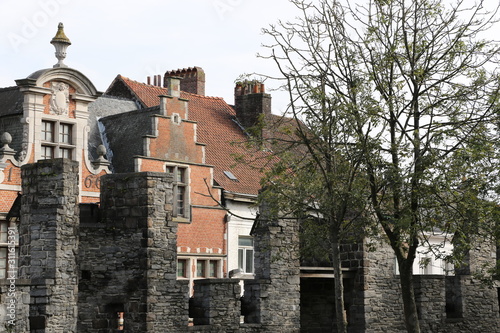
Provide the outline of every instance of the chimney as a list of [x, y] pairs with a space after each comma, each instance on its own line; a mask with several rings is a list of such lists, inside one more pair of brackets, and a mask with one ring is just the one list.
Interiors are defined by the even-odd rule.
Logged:
[[205, 96], [205, 75], [204, 70], [200, 67], [195, 67], [188, 68], [169, 71], [165, 72], [165, 87], [167, 84], [167, 77], [172, 76], [178, 77], [182, 79], [180, 83], [180, 90], [186, 92], [203, 96]]
[[266, 93], [265, 90], [264, 84], [258, 81], [244, 81], [236, 83], [234, 95], [235, 95], [235, 108], [237, 119], [244, 128], [248, 128], [256, 125], [258, 119], [261, 114], [267, 115], [271, 115], [271, 95]]
[[159, 95], [160, 101], [160, 114], [166, 116], [167, 114], [167, 102], [168, 96], [163, 95]]
[[164, 80], [165, 82], [165, 88], [167, 88], [168, 92], [169, 95], [173, 97], [180, 97], [180, 85], [181, 79], [180, 77], [170, 76], [165, 76]]

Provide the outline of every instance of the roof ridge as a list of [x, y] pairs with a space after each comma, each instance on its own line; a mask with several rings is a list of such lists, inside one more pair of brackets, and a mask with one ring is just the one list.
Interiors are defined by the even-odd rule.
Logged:
[[194, 96], [201, 98], [208, 99], [213, 99], [222, 100], [224, 101], [223, 97], [211, 96], [201, 95], [188, 92], [184, 91], [181, 90], [182, 93]]
[[118, 74], [121, 78], [126, 80], [129, 81], [142, 85], [148, 87], [152, 87], [166, 90], [167, 88], [159, 86], [157, 86], [149, 84], [135, 80], [129, 78], [120, 74]]
[[8, 86], [10, 87], [6, 87], [0, 88], [0, 92], [5, 91], [12, 90], [16, 90], [20, 88], [17, 86]]
[[[167, 88], [159, 86], [157, 86], [149, 84], [135, 80], [129, 78], [120, 74], [118, 74], [122, 79], [139, 84], [146, 87], [157, 88], [163, 90], [168, 90]], [[196, 94], [189, 92], [188, 92], [181, 90], [181, 92], [188, 95], [195, 96], [201, 98], [207, 99], [220, 100], [224, 101], [223, 97], [213, 96], [209, 96]]]

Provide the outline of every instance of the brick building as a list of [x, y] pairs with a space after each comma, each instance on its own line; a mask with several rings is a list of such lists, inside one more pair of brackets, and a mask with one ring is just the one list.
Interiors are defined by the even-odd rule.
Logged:
[[[2, 142], [0, 173], [3, 177], [0, 186], [2, 192], [0, 209], [2, 229], [6, 231], [9, 222], [5, 219], [21, 189], [20, 169], [22, 165], [45, 159], [64, 157], [80, 162], [80, 202], [90, 204], [99, 202], [100, 175], [111, 173], [151, 171], [173, 173], [176, 179], [174, 219], [179, 222], [178, 246], [179, 258], [179, 277], [191, 280], [198, 278], [227, 276], [228, 271], [241, 268], [242, 275], [253, 276], [253, 243], [250, 233], [255, 210], [248, 207], [254, 203], [259, 187], [260, 174], [252, 167], [236, 164], [232, 155], [243, 154], [245, 149], [231, 143], [244, 141], [247, 137], [236, 119], [236, 111], [222, 99], [204, 96], [205, 78], [203, 70], [197, 67], [167, 72], [164, 77], [154, 76], [154, 85], [140, 83], [118, 75], [104, 94], [98, 93], [90, 81], [83, 74], [65, 66], [61, 60], [54, 68], [36, 72], [25, 79], [16, 81], [17, 86], [0, 90], [1, 103], [10, 106], [8, 110], [3, 109], [1, 122]], [[69, 46], [69, 41], [61, 29], [53, 40], [60, 39]], [[266, 101], [270, 113], [270, 95], [261, 92], [258, 97]], [[234, 210], [238, 216], [227, 213]], [[6, 266], [0, 275], [5, 275]]]

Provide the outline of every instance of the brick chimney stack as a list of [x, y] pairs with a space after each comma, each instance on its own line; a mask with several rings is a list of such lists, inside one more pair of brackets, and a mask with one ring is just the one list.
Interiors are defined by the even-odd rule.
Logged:
[[238, 121], [245, 129], [254, 126], [257, 122], [260, 114], [271, 115], [271, 95], [266, 93], [265, 92], [264, 84], [258, 81], [244, 81], [236, 83], [235, 92], [235, 109]]
[[169, 71], [165, 72], [165, 82], [164, 84], [166, 88], [167, 82], [167, 77], [171, 77], [173, 76], [178, 77], [182, 79], [180, 83], [180, 90], [186, 92], [204, 96], [205, 94], [205, 75], [204, 70], [200, 67], [194, 67], [187, 68]]
[[181, 82], [182, 82], [180, 77], [172, 76], [165, 76], [164, 80], [165, 88], [167, 88], [168, 92], [169, 95], [173, 97], [180, 97], [180, 91], [182, 90], [181, 87], [182, 87]]

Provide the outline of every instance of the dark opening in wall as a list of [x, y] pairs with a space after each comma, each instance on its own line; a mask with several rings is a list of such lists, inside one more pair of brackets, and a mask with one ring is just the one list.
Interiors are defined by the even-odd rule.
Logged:
[[45, 330], [46, 326], [46, 320], [45, 316], [30, 316], [29, 318], [29, 322], [31, 331], [38, 330]]
[[498, 287], [497, 290], [497, 295], [499, 307], [499, 314], [500, 312], [500, 287]]
[[124, 304], [120, 303], [111, 303], [106, 305], [105, 309], [108, 318], [109, 328], [113, 329], [112, 333], [113, 332], [120, 332], [124, 331], [125, 325], [125, 319]]
[[446, 315], [448, 319], [463, 318], [463, 302], [462, 297], [460, 276], [448, 276], [445, 281], [446, 289]]
[[301, 291], [300, 295], [301, 309], [301, 333], [332, 332], [335, 326], [335, 302], [334, 281], [330, 278], [301, 278], [300, 283]]
[[87, 270], [82, 270], [81, 272], [81, 276], [82, 280], [89, 281], [91, 280], [91, 271]]
[[100, 221], [100, 212], [99, 205], [94, 203], [82, 203], [79, 205], [80, 211], [80, 222], [81, 224], [90, 223], [99, 223]]

